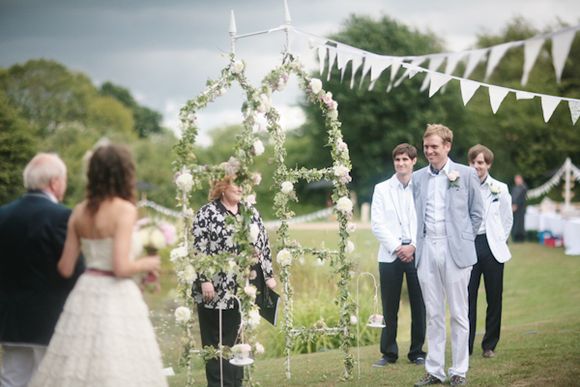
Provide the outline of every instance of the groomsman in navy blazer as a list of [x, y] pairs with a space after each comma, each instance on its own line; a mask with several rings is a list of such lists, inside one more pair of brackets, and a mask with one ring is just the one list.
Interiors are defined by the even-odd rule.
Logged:
[[427, 333], [428, 351], [425, 363], [426, 375], [414, 385], [419, 386], [443, 383], [447, 378], [445, 366], [446, 328], [445, 319], [446, 315], [445, 304], [449, 307], [450, 316], [452, 363], [448, 370], [450, 385], [455, 386], [467, 384], [466, 376], [469, 365], [469, 351], [468, 285], [472, 268], [477, 261], [474, 239], [482, 223], [483, 209], [479, 180], [474, 169], [467, 166], [453, 162], [448, 156], [453, 140], [453, 132], [442, 124], [429, 124], [426, 129], [423, 138], [423, 151], [430, 165], [413, 173], [413, 190], [417, 216], [417, 241], [416, 262], [419, 279], [427, 314]]
[[417, 149], [409, 144], [404, 143], [396, 146], [392, 153], [395, 175], [376, 185], [374, 190], [371, 211], [371, 225], [373, 233], [380, 243], [378, 257], [382, 305], [386, 326], [382, 331], [380, 346], [382, 357], [372, 365], [379, 368], [398, 360], [397, 332], [398, 326], [398, 315], [403, 278], [406, 276], [407, 287], [411, 312], [411, 342], [407, 358], [416, 365], [423, 365], [426, 354], [423, 349], [425, 338], [425, 309], [414, 260], [416, 232], [417, 228], [411, 181], [414, 166], [417, 160]]
[[63, 199], [67, 184], [65, 163], [54, 154], [40, 153], [29, 162], [24, 171], [24, 184], [28, 191], [21, 198], [0, 207], [0, 343], [3, 351], [0, 372], [0, 387], [25, 387], [43, 357], [66, 299], [78, 276], [84, 268], [82, 260], [77, 264], [75, 275], [69, 279], [62, 278], [57, 271], [57, 264], [63, 250], [68, 220], [71, 210], [57, 203]]
[[500, 337], [502, 306], [503, 280], [504, 264], [512, 257], [507, 245], [513, 222], [511, 199], [507, 185], [495, 179], [489, 174], [494, 158], [493, 152], [483, 145], [477, 144], [468, 151], [468, 161], [470, 166], [474, 167], [481, 183], [480, 188], [484, 206], [484, 219], [478, 231], [475, 242], [477, 255], [477, 261], [472, 270], [469, 285], [469, 317], [470, 323], [469, 354], [473, 353], [476, 330], [478, 292], [482, 274], [484, 279], [487, 305], [485, 331], [482, 342], [483, 357], [488, 358], [495, 357], [495, 350]]

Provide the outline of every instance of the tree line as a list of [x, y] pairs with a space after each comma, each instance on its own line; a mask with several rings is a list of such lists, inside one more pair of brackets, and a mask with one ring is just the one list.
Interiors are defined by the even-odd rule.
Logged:
[[[372, 90], [368, 90], [368, 78], [358, 87], [361, 69], [358, 70], [356, 86], [351, 90], [348, 82], [340, 82], [340, 73], [335, 67], [325, 87], [339, 104], [339, 112], [344, 138], [349, 146], [353, 167], [351, 189], [358, 194], [359, 202], [369, 201], [375, 184], [393, 174], [391, 151], [398, 143], [407, 142], [417, 146], [420, 156], [418, 167], [427, 164], [421, 152], [422, 134], [427, 123], [443, 122], [454, 131], [455, 138], [451, 156], [455, 161], [466, 163], [467, 149], [478, 142], [494, 150], [496, 160], [491, 173], [509, 184], [514, 174], [522, 173], [531, 188], [542, 183], [569, 157], [575, 165], [580, 165], [580, 137], [578, 128], [572, 126], [567, 105], [561, 102], [547, 125], [543, 120], [539, 100], [517, 101], [508, 95], [495, 116], [491, 111], [487, 91], [480, 89], [464, 108], [458, 82], [451, 82], [432, 98], [419, 90], [423, 76], [417, 75], [387, 93], [388, 76], [380, 76]], [[82, 160], [98, 140], [104, 137], [131, 145], [137, 161], [140, 193], [170, 208], [175, 206], [171, 150], [177, 140], [171, 130], [162, 127], [160, 113], [137, 103], [127, 88], [108, 82], [96, 87], [87, 75], [72, 71], [56, 61], [38, 59], [0, 70], [0, 203], [5, 203], [22, 193], [21, 171], [36, 151], [53, 151], [59, 153], [69, 167], [69, 188], [66, 201], [70, 204], [81, 201], [84, 190], [84, 169]], [[443, 40], [432, 32], [413, 29], [387, 16], [378, 19], [352, 15], [333, 39], [378, 54], [401, 55], [419, 55], [447, 51]], [[319, 109], [301, 100], [300, 104], [306, 113], [306, 124], [287, 134], [287, 166], [292, 167], [322, 167], [331, 165], [330, 148]], [[560, 83], [556, 82], [550, 54], [550, 41], [546, 42], [531, 73], [526, 91], [580, 99], [580, 39], [575, 38]], [[214, 143], [208, 147], [196, 147], [200, 163], [219, 163], [229, 159], [239, 126], [214, 128], [210, 134]], [[523, 65], [523, 48], [508, 51], [487, 83], [517, 89], [524, 89], [519, 83]], [[498, 34], [480, 33], [475, 48], [529, 38], [542, 32], [523, 19], [515, 18]], [[257, 158], [255, 168], [262, 173], [263, 183], [257, 187], [258, 207], [265, 218], [273, 217], [270, 204], [274, 193], [270, 184], [274, 171], [273, 150], [267, 146], [265, 154]], [[296, 187], [300, 202], [295, 209], [298, 214], [327, 206], [329, 187], [324, 184], [308, 184], [301, 182]], [[483, 81], [486, 64], [480, 64], [470, 78]], [[199, 204], [205, 201], [207, 192], [196, 192]], [[550, 195], [559, 201], [561, 191], [555, 190]], [[351, 69], [349, 63], [346, 72], [348, 79]], [[562, 28], [557, 22], [551, 30]]]

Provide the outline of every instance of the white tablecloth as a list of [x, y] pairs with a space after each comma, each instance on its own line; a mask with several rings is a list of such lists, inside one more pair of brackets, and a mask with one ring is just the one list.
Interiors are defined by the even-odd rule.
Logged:
[[580, 218], [572, 218], [565, 221], [563, 231], [563, 235], [565, 251], [566, 255], [580, 255]]

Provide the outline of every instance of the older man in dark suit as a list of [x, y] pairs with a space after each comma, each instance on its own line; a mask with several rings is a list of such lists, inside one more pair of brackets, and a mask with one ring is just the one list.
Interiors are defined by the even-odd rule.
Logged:
[[23, 175], [27, 193], [17, 200], [0, 207], [0, 342], [2, 346], [2, 364], [0, 370], [0, 386], [5, 387], [26, 386], [45, 352], [66, 299], [84, 265], [81, 259], [76, 269], [76, 274], [70, 279], [61, 278], [57, 271], [57, 264], [63, 249], [70, 210], [58, 203], [63, 199], [67, 184], [66, 167], [62, 160], [54, 154], [40, 153], [33, 158], [25, 168]]

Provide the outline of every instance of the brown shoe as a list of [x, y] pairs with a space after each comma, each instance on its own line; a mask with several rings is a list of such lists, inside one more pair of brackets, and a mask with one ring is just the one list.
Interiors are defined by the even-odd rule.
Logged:
[[429, 385], [440, 384], [443, 382], [442, 381], [433, 375], [427, 373], [423, 376], [424, 377], [414, 384], [414, 387], [419, 387]]
[[452, 375], [450, 379], [450, 385], [453, 386], [462, 386], [467, 385], [467, 381], [466, 378], [458, 375]]
[[492, 350], [485, 350], [482, 355], [485, 358], [492, 358], [496, 356], [495, 352]]

